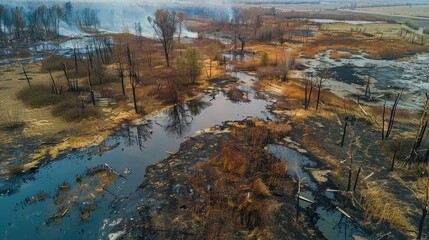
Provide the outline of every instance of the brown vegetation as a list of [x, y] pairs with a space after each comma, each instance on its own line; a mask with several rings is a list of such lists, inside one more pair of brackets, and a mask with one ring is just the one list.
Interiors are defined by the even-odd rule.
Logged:
[[[195, 201], [192, 205], [192, 217], [201, 224], [202, 230], [196, 235], [212, 238], [227, 238], [236, 234], [238, 228], [242, 238], [249, 237], [256, 235], [263, 238], [272, 239], [292, 233], [282, 233], [274, 224], [279, 209], [290, 208], [294, 205], [284, 203], [272, 195], [283, 196], [288, 199], [292, 197], [293, 184], [287, 174], [287, 163], [279, 160], [267, 153], [264, 147], [267, 141], [284, 136], [291, 128], [286, 124], [268, 123], [249, 121], [242, 124], [233, 124], [231, 135], [236, 138], [222, 144], [219, 156], [213, 158], [206, 162], [197, 165], [196, 171], [189, 177], [188, 182], [196, 192], [196, 199], [202, 197], [204, 201]], [[299, 231], [300, 227], [296, 227], [298, 231], [292, 230], [296, 234], [306, 234]], [[208, 191], [207, 186], [212, 186]]]
[[315, 54], [330, 49], [350, 51], [355, 52], [363, 50], [369, 53], [370, 57], [376, 59], [384, 59], [391, 60], [405, 57], [422, 52], [429, 52], [429, 47], [412, 44], [400, 39], [381, 39], [377, 37], [368, 37], [360, 33], [354, 32], [332, 31], [324, 32], [313, 39], [301, 49], [302, 53], [309, 58], [313, 58]]

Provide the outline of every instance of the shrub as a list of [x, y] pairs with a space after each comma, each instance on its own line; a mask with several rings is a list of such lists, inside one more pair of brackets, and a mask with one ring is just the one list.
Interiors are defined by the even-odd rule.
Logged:
[[253, 186], [253, 191], [258, 195], [262, 196], [267, 197], [271, 196], [271, 192], [270, 191], [266, 185], [262, 180], [263, 179], [258, 178], [254, 181]]
[[268, 66], [269, 61], [269, 57], [267, 53], [265, 52], [263, 53], [262, 53], [261, 57], [260, 61], [261, 59], [261, 66], [265, 67]]
[[282, 81], [286, 81], [288, 77], [289, 70], [290, 70], [294, 67], [295, 63], [295, 59], [289, 54], [288, 53], [284, 53], [280, 58], [278, 61], [277, 66], [277, 70]]
[[97, 117], [99, 113], [99, 112], [98, 108], [91, 106], [87, 107], [83, 110], [82, 111], [80, 103], [77, 99], [71, 98], [70, 98], [54, 106], [52, 110], [52, 114], [55, 116], [63, 118], [65, 120], [70, 122], [75, 121], [79, 121], [92, 117]]
[[235, 143], [231, 141], [227, 141], [222, 145], [221, 150], [221, 160], [223, 164], [224, 169], [234, 174], [240, 175], [240, 176], [244, 175], [248, 161], [245, 156], [241, 155], [238, 148]]
[[17, 98], [21, 100], [26, 104], [32, 107], [43, 107], [51, 105], [58, 103], [61, 96], [56, 95], [52, 94], [52, 92], [51, 88], [46, 85], [33, 85], [32, 88], [25, 87], [18, 91], [16, 95]]
[[406, 21], [405, 24], [407, 26], [411, 28], [411, 29], [418, 30], [419, 28], [420, 27], [415, 24], [409, 21]]
[[178, 73], [181, 79], [184, 83], [193, 84], [196, 82], [202, 71], [202, 67], [198, 50], [195, 48], [188, 48], [186, 51], [185, 58], [180, 57], [177, 59], [176, 66]]

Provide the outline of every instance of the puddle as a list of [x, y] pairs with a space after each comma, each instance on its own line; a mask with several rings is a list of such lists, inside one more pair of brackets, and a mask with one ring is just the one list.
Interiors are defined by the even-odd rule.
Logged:
[[254, 55], [255, 54], [245, 53], [241, 54], [233, 53], [223, 53], [225, 54], [221, 54], [225, 57], [226, 60], [233, 61], [247, 61], [251, 59]]
[[294, 150], [284, 146], [274, 144], [270, 144], [268, 151], [276, 157], [280, 159], [288, 162], [288, 174], [294, 177], [300, 176], [304, 186], [309, 186], [313, 190], [317, 190], [317, 185], [312, 179], [309, 174], [303, 169], [306, 167], [314, 167], [318, 164], [316, 162], [310, 159]]
[[323, 235], [326, 239], [334, 239], [338, 240], [342, 239], [346, 240], [351, 239], [366, 239], [365, 234], [358, 229], [348, 218], [342, 216], [341, 213], [335, 210], [329, 210], [324, 207], [318, 207], [316, 212], [319, 216], [319, 220], [318, 220], [316, 225], [321, 231]]
[[[325, 191], [325, 189], [319, 189], [320, 186], [310, 177], [310, 173], [307, 172], [309, 167], [316, 167], [317, 163], [313, 160], [301, 154], [296, 151], [285, 146], [275, 144], [271, 144], [268, 151], [276, 157], [282, 160], [288, 161], [288, 174], [295, 177], [298, 175], [303, 179], [302, 188], [300, 195], [310, 200], [314, 201], [317, 208], [316, 212], [319, 218], [317, 222], [316, 226], [326, 239], [356, 239], [360, 236], [365, 236], [365, 234], [354, 224], [335, 209], [330, 209], [323, 205], [322, 201], [317, 201], [323, 199], [325, 203], [335, 199], [334, 193]], [[300, 201], [300, 207], [307, 208], [312, 204], [304, 201]]]

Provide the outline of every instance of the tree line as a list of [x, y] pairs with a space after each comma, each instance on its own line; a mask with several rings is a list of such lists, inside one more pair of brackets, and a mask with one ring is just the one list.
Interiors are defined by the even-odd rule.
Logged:
[[53, 4], [55, 5], [42, 5], [29, 7], [17, 6], [13, 6], [5, 4], [0, 4], [0, 46], [10, 46], [17, 42], [21, 43], [25, 42], [49, 40], [59, 36], [60, 22], [63, 21], [70, 25], [74, 24], [83, 29], [86, 28], [96, 27], [99, 23], [96, 11], [87, 8], [80, 10], [74, 10], [71, 3], [68, 2], [63, 5]]

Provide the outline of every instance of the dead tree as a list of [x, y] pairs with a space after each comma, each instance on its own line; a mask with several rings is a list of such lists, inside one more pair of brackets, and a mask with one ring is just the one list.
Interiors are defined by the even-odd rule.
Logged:
[[117, 70], [118, 74], [121, 79], [122, 94], [124, 98], [126, 98], [125, 85], [125, 70], [123, 62], [122, 64], [121, 56], [120, 58], [121, 53], [119, 53], [118, 56], [118, 61]]
[[170, 67], [171, 55], [173, 52], [174, 39], [174, 35], [177, 31], [178, 19], [175, 11], [169, 11], [165, 9], [157, 9], [155, 12], [155, 18], [148, 17], [148, 21], [154, 29], [155, 33], [163, 46], [166, 63], [167, 67]]
[[313, 78], [313, 77], [312, 73], [306, 73], [305, 76], [305, 94], [304, 105], [304, 109], [307, 110], [310, 104], [311, 97], [314, 85]]
[[348, 117], [346, 117], [345, 120], [345, 124], [343, 129], [343, 133], [341, 143], [341, 147], [345, 146], [344, 145], [345, 138], [348, 124]]
[[429, 201], [429, 178], [428, 176], [425, 191], [425, 199], [423, 203], [422, 212], [421, 219], [420, 217], [419, 223], [417, 240], [421, 240], [426, 216], [427, 216]]
[[238, 40], [240, 41], [241, 45], [241, 54], [245, 53], [244, 52], [245, 45], [247, 41], [246, 37], [241, 34], [238, 35]]
[[371, 98], [371, 92], [370, 87], [371, 81], [369, 76], [368, 75], [367, 82], [365, 90], [365, 97], [370, 98]]
[[355, 180], [353, 188], [353, 193], [356, 190], [359, 179], [360, 174], [362, 170], [363, 166], [365, 163], [368, 151], [368, 149], [367, 149], [363, 158], [359, 166], [358, 171], [357, 171]]
[[382, 117], [382, 141], [384, 141], [385, 135], [385, 113], [386, 105], [386, 101], [385, 101], [383, 106]]
[[297, 222], [299, 217], [300, 203], [300, 197], [301, 183], [301, 179], [299, 175], [298, 177], [298, 181], [297, 196], [296, 194], [297, 198], [296, 213], [296, 220]]
[[20, 64], [26, 79], [28, 84], [30, 88], [32, 88], [31, 81], [30, 83], [31, 78], [28, 76], [26, 71], [24, 67], [21, 63], [20, 61]]
[[400, 93], [398, 93], [394, 103], [390, 112], [390, 116], [387, 129], [386, 131], [385, 138], [383, 139], [388, 139], [388, 138], [390, 135], [393, 128], [393, 126], [395, 118], [397, 107], [399, 100], [402, 94], [402, 92]]
[[397, 153], [399, 149], [400, 146], [400, 142], [398, 141], [394, 150], [393, 156], [392, 159], [391, 168], [391, 172], [395, 171], [394, 170], [395, 163], [397, 155]]
[[127, 47], [127, 54], [128, 62], [129, 78], [130, 84], [132, 88], [133, 97], [133, 101], [134, 105], [135, 113], [138, 113], [138, 106], [137, 102], [136, 89], [140, 82], [140, 76], [137, 63], [136, 62], [132, 52], [128, 44]]
[[319, 80], [318, 81], [318, 90], [316, 106], [316, 112], [318, 109], [320, 101], [320, 97], [322, 85], [323, 81], [330, 78], [330, 72], [328, 67], [326, 66], [324, 66], [319, 70], [318, 75]]
[[410, 163], [415, 162], [418, 156], [418, 150], [421, 145], [424, 136], [427, 128], [428, 122], [429, 121], [424, 119], [427, 119], [427, 113], [429, 105], [429, 96], [426, 92], [426, 101], [423, 110], [420, 120], [418, 130], [417, 128], [416, 135], [414, 141], [413, 146], [409, 154], [406, 159], [406, 163]]
[[94, 106], [96, 105], [95, 100], [95, 96], [91, 79], [92, 59], [91, 61], [92, 58], [90, 53], [87, 53], [89, 59], [85, 62], [85, 61], [80, 53], [78, 51], [79, 57], [82, 63], [84, 63], [85, 68], [87, 69], [88, 75], [87, 79], [88, 81], [88, 85], [90, 90], [90, 94], [92, 103]]
[[58, 89], [55, 81], [52, 75], [51, 70], [49, 70], [49, 72], [52, 83], [51, 87], [52, 89], [53, 94], [57, 95], [61, 95], [62, 91], [61, 89]]

